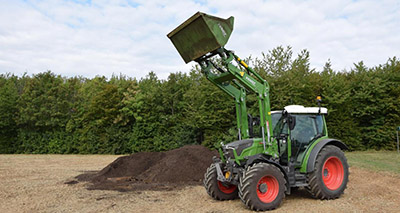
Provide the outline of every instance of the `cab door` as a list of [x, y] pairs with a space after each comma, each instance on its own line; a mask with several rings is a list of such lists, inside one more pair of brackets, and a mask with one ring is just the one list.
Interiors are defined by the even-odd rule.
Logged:
[[290, 134], [291, 150], [292, 155], [291, 156], [291, 161], [296, 165], [300, 165], [304, 156], [305, 152], [309, 145], [314, 141], [320, 137], [324, 136], [324, 132], [323, 119], [322, 115], [308, 114], [292, 114], [293, 117], [296, 117], [296, 123], [295, 127], [291, 130], [289, 130]]

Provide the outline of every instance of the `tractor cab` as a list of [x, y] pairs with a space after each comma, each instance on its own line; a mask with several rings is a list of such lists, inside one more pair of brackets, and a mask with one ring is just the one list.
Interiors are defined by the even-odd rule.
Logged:
[[322, 107], [306, 107], [298, 105], [292, 105], [284, 107], [286, 108], [282, 111], [274, 111], [276, 117], [280, 114], [279, 120], [277, 120], [274, 126], [273, 136], [278, 140], [281, 163], [286, 165], [290, 160], [295, 166], [300, 166], [307, 149], [313, 142], [322, 137], [327, 137], [327, 130], [324, 115], [327, 114], [327, 109]]

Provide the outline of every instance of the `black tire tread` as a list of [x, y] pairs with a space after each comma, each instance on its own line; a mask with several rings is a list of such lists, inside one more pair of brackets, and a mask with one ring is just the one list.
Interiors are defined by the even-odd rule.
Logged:
[[[238, 188], [239, 188], [239, 197], [244, 204], [251, 209], [257, 211], [261, 211], [272, 210], [276, 208], [281, 205], [282, 202], [285, 197], [286, 187], [286, 179], [284, 178], [284, 174], [275, 166], [271, 164], [265, 163], [258, 163], [248, 167], [247, 168], [243, 173], [243, 177], [242, 175]], [[250, 187], [251, 183], [259, 180], [254, 180], [254, 176], [255, 176], [261, 171], [265, 169], [265, 167], [267, 167], [272, 170], [275, 169], [279, 171], [284, 182], [283, 195], [282, 199], [281, 199], [277, 205], [266, 208], [260, 208], [262, 207], [256, 205], [256, 203], [252, 197], [251, 195], [251, 191]]]
[[216, 183], [217, 175], [217, 171], [215, 165], [216, 164], [211, 164], [207, 169], [207, 170], [204, 176], [203, 183], [204, 186], [208, 194], [213, 198], [217, 200], [232, 200], [237, 198], [238, 197], [237, 193], [227, 194], [220, 194], [223, 192], [220, 192]]
[[[348, 178], [345, 178], [346, 184], [345, 182], [346, 185], [343, 190], [340, 191], [340, 192], [333, 195], [331, 194], [324, 193], [323, 188], [323, 182], [319, 181], [317, 176], [318, 172], [318, 167], [320, 167], [323, 162], [321, 162], [323, 158], [323, 156], [327, 154], [327, 153], [334, 152], [340, 153], [344, 156], [344, 155], [341, 149], [335, 146], [331, 145], [327, 145], [320, 151], [317, 157], [315, 164], [314, 170], [311, 172], [307, 174], [307, 181], [308, 185], [306, 188], [307, 190], [314, 198], [323, 200], [328, 199], [336, 199], [340, 197], [344, 192], [344, 191], [347, 187], [347, 184]], [[346, 167], [344, 168], [348, 168], [347, 159], [344, 157], [344, 162], [342, 162]], [[348, 171], [349, 170], [345, 171], [348, 175]]]

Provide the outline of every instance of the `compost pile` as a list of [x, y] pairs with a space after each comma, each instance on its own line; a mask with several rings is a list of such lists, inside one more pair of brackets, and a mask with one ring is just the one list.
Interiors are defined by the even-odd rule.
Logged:
[[79, 181], [87, 181], [91, 183], [88, 189], [115, 190], [121, 191], [142, 190], [170, 190], [184, 186], [191, 185], [200, 184], [208, 167], [212, 162], [212, 157], [218, 154], [216, 151], [212, 151], [200, 145], [188, 145], [177, 149], [164, 152], [143, 152], [135, 153], [129, 156], [124, 156], [120, 157], [97, 173], [88, 173], [80, 175], [75, 178]]

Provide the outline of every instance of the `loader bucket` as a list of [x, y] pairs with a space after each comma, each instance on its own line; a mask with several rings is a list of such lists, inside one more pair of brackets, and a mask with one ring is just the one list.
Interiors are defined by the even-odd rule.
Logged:
[[194, 60], [225, 45], [227, 42], [233, 30], [234, 16], [227, 19], [224, 19], [206, 14], [204, 13], [198, 12], [191, 17], [167, 35], [170, 39], [186, 63]]

